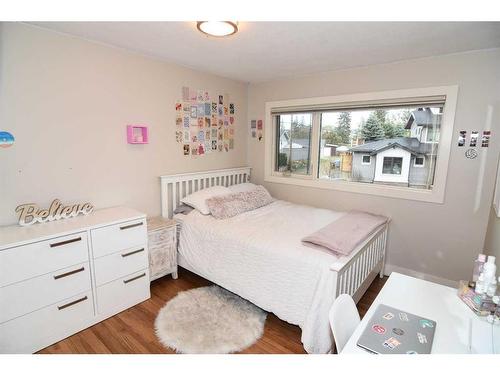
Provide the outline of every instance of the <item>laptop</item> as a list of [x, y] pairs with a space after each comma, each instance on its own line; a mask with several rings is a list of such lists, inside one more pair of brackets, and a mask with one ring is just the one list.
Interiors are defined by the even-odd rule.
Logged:
[[376, 309], [366, 328], [361, 335], [357, 343], [358, 346], [370, 352], [377, 354], [428, 354], [431, 352], [434, 335], [436, 327], [436, 322], [432, 320], [405, 312], [386, 305], [380, 304]]

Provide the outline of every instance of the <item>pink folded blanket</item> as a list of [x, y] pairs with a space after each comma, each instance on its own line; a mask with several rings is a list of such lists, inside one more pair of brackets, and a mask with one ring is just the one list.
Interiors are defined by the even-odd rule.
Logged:
[[377, 229], [388, 221], [388, 217], [357, 211], [351, 211], [344, 216], [322, 228], [316, 232], [303, 238], [302, 241], [321, 246], [340, 254], [344, 255], [348, 255], [361, 243], [377, 230]]

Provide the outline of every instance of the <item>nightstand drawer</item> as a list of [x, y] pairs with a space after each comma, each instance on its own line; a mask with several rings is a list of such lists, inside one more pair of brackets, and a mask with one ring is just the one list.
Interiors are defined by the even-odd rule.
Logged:
[[127, 249], [122, 251], [95, 259], [95, 273], [96, 285], [99, 286], [127, 275], [148, 268], [148, 257], [146, 244], [144, 245]]
[[95, 229], [91, 231], [93, 254], [94, 258], [96, 258], [110, 254], [147, 243], [147, 238], [146, 221], [143, 219], [139, 219], [118, 224]]
[[97, 309], [100, 316], [109, 316], [117, 313], [143, 301], [150, 298], [149, 277], [149, 273], [148, 269], [140, 271], [126, 276], [98, 287], [97, 288]]
[[0, 288], [0, 299], [1, 303], [0, 316], [0, 323], [31, 312], [91, 289], [89, 263], [86, 262], [27, 280]]
[[44, 241], [37, 242], [0, 251], [0, 287], [4, 286], [41, 275], [76, 264], [82, 263], [88, 261], [87, 234], [82, 232], [66, 236], [58, 237]]

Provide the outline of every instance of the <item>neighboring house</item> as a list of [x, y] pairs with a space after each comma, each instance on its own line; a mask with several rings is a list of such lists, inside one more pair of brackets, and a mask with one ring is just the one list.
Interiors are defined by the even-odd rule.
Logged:
[[291, 156], [291, 160], [307, 160], [309, 157], [309, 150], [310, 144], [309, 146], [310, 140], [308, 139], [294, 139], [290, 143], [290, 136], [288, 131], [283, 131], [280, 137], [280, 152], [285, 153], [289, 156]]
[[362, 182], [377, 183], [429, 188], [433, 183], [437, 149], [437, 142], [439, 138], [439, 126], [440, 116], [432, 113], [429, 109], [413, 111], [405, 128], [410, 130], [410, 137], [400, 137], [375, 141], [351, 148], [353, 156], [352, 163], [352, 180]]

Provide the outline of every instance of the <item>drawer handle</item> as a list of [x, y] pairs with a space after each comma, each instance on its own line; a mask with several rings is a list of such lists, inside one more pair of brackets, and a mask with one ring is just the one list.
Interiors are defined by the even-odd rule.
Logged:
[[83, 271], [86, 269], [83, 267], [81, 267], [81, 268], [64, 273], [59, 275], [55, 275], [54, 278], [55, 280], [69, 276]]
[[144, 273], [142, 274], [127, 280], [123, 280], [123, 283], [126, 284], [133, 281], [141, 278], [146, 276], [146, 273]]
[[120, 230], [124, 230], [136, 227], [143, 225], [143, 222], [140, 222], [138, 223], [122, 226], [121, 225]]
[[122, 257], [128, 257], [128, 256], [142, 252], [146, 249], [142, 248], [134, 251], [128, 252], [130, 253], [121, 254]]
[[84, 301], [88, 299], [88, 298], [89, 297], [85, 296], [81, 298], [74, 301], [73, 301], [61, 306], [58, 306], [58, 310], [62, 310], [76, 304]]
[[62, 246], [71, 243], [80, 241], [83, 239], [81, 237], [75, 238], [59, 242], [49, 244], [51, 248], [54, 247]]

